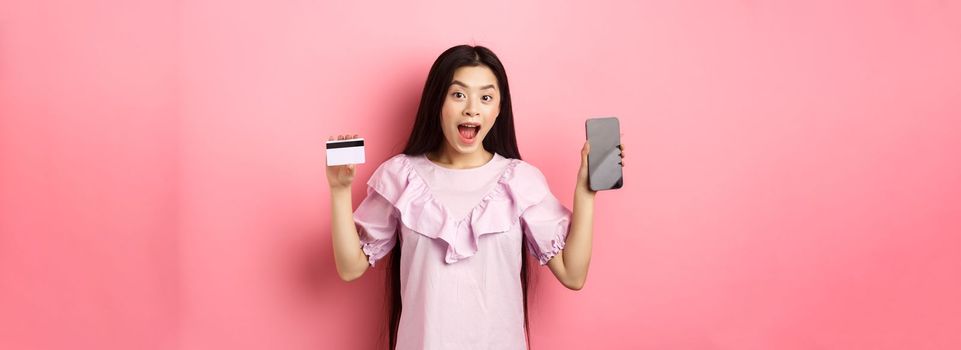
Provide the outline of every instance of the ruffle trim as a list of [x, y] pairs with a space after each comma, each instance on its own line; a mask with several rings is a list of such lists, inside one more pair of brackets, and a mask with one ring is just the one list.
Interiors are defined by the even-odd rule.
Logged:
[[555, 256], [563, 250], [566, 244], [566, 238], [565, 233], [559, 230], [551, 241], [551, 248], [543, 254], [539, 255], [539, 265], [545, 265]]
[[[388, 162], [400, 162], [391, 166], [399, 166], [397, 174], [406, 174], [406, 183], [396, 184], [399, 188], [393, 191], [380, 178], [372, 177], [368, 185], [393, 204], [397, 210], [401, 223], [408, 228], [426, 237], [443, 240], [448, 246], [444, 262], [450, 264], [467, 258], [477, 253], [479, 237], [489, 234], [506, 232], [519, 223], [521, 214], [528, 208], [540, 202], [546, 193], [523, 194], [515, 192], [509, 184], [522, 160], [512, 159], [498, 179], [494, 188], [463, 218], [453, 218], [447, 209], [434, 198], [426, 181], [420, 177], [414, 169], [408, 156], [401, 154]], [[554, 239], [555, 251], [548, 253], [551, 258], [564, 246], [564, 239]], [[442, 213], [439, 219], [430, 219], [424, 213]], [[365, 246], [365, 253], [369, 251]]]
[[362, 249], [365, 254], [368, 258], [368, 262], [370, 267], [374, 267], [376, 262], [379, 258], [378, 256], [380, 252], [379, 250], [375, 250], [371, 244], [367, 243], [362, 243]]

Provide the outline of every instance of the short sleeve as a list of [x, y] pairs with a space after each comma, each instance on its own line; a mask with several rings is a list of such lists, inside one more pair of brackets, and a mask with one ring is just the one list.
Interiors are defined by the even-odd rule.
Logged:
[[368, 182], [367, 196], [354, 212], [354, 219], [360, 238], [361, 248], [368, 257], [369, 265], [373, 267], [376, 261], [382, 258], [392, 250], [396, 244], [399, 225], [399, 213], [393, 204], [406, 186], [406, 179], [403, 155], [397, 155], [381, 164], [374, 172]]
[[393, 249], [396, 243], [396, 234], [398, 226], [398, 221], [394, 206], [383, 196], [369, 188], [367, 197], [361, 203], [353, 214], [355, 224], [357, 228], [363, 252], [367, 255], [370, 266], [374, 266], [376, 261], [382, 258]]
[[522, 187], [526, 197], [540, 199], [523, 211], [520, 218], [523, 232], [528, 242], [528, 249], [533, 256], [537, 258], [540, 265], [544, 265], [564, 248], [570, 225], [572, 212], [568, 209], [552, 194], [542, 173], [532, 166], [527, 166], [525, 170], [519, 172], [518, 176], [524, 176], [526, 185]]

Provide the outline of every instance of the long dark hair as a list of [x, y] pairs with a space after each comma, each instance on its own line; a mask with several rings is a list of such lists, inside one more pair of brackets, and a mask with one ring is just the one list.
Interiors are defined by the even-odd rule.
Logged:
[[[429, 71], [411, 133], [403, 153], [412, 156], [437, 151], [442, 147], [445, 140], [441, 126], [441, 111], [447, 91], [452, 81], [456, 69], [468, 66], [484, 66], [490, 69], [496, 77], [501, 96], [499, 113], [492, 128], [483, 141], [484, 150], [502, 155], [507, 158], [521, 159], [516, 140], [509, 87], [505, 69], [496, 55], [486, 47], [478, 46], [461, 45], [447, 49], [436, 60]], [[400, 269], [401, 247], [400, 234], [386, 264], [386, 277], [389, 341], [389, 349], [395, 349], [402, 307], [400, 291]], [[527, 254], [522, 253], [520, 276], [523, 297], [525, 330], [528, 335], [526, 341], [530, 348], [528, 313], [528, 292], [529, 280], [532, 275], [531, 266]], [[521, 248], [528, 246], [526, 235], [522, 235]]]

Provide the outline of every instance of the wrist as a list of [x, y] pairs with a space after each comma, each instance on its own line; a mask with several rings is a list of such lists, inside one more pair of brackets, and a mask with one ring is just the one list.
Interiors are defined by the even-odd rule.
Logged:
[[339, 195], [343, 195], [350, 194], [350, 186], [338, 186], [334, 187], [330, 187], [330, 192], [332, 196]]
[[575, 197], [591, 199], [595, 199], [596, 191], [591, 190], [591, 189], [584, 185], [578, 185], [575, 190]]

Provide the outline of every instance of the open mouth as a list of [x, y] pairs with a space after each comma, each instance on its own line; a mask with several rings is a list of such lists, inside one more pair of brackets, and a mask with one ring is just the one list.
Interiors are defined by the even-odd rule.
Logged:
[[480, 124], [474, 123], [463, 123], [458, 125], [458, 129], [459, 133], [463, 139], [469, 143], [473, 141], [476, 137], [478, 133], [480, 128]]

